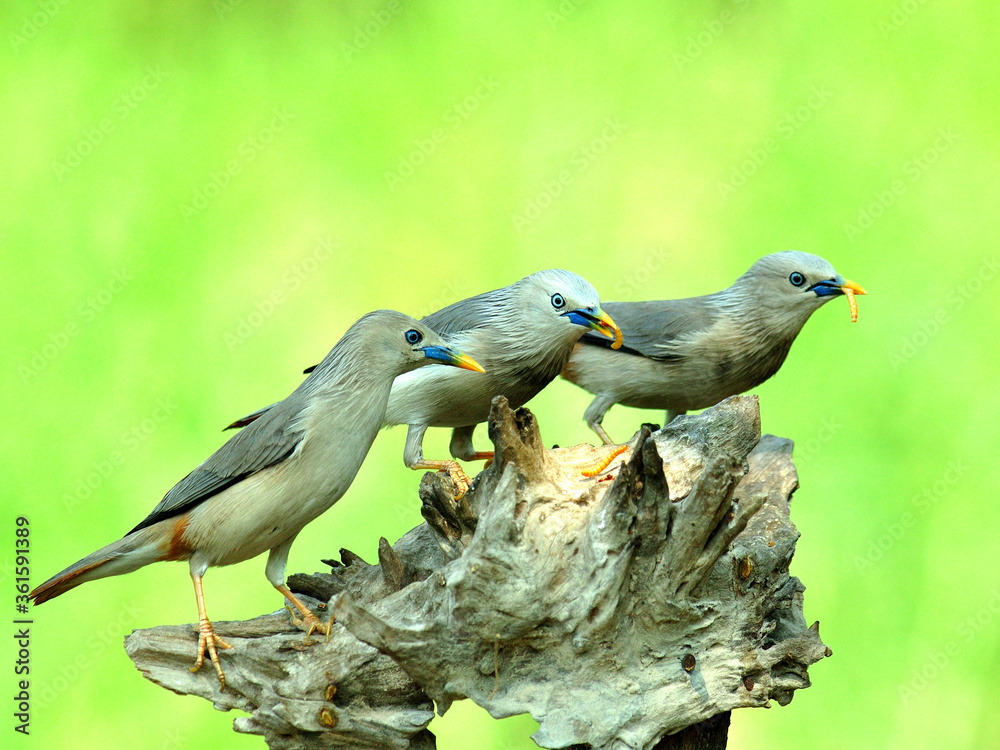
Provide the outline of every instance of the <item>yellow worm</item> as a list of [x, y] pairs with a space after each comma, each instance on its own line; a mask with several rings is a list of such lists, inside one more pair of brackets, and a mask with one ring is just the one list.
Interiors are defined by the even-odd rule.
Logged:
[[605, 470], [615, 458], [623, 453], [628, 449], [627, 445], [616, 446], [599, 464], [597, 464], [594, 468], [581, 471], [583, 476], [590, 477], [595, 477]]
[[858, 309], [854, 291], [845, 286], [843, 290], [848, 300], [850, 308], [852, 322], [857, 322], [858, 318]]

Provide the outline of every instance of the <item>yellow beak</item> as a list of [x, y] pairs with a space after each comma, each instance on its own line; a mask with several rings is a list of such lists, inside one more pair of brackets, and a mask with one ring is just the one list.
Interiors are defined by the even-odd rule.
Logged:
[[842, 286], [841, 285], [841, 290], [846, 294], [848, 290], [858, 295], [866, 295], [867, 293], [861, 286], [849, 280], [845, 280]]
[[618, 349], [622, 346], [623, 340], [623, 336], [619, 327], [607, 313], [600, 309], [593, 329], [615, 340], [611, 345], [611, 349]]

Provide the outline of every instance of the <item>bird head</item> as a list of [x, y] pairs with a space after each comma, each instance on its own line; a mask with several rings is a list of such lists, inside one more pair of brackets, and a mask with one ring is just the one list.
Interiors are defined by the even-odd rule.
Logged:
[[362, 319], [370, 327], [376, 329], [372, 332], [383, 346], [383, 350], [397, 363], [399, 374], [433, 363], [448, 365], [481, 373], [485, 371], [478, 362], [448, 344], [436, 333], [424, 324], [408, 316], [398, 312], [385, 310], [372, 313]]
[[[814, 311], [835, 297], [849, 294], [853, 300], [853, 294], [866, 295], [864, 288], [838, 274], [829, 262], [819, 256], [799, 251], [785, 251], [768, 255], [757, 261], [731, 288], [749, 303], [785, 320], [791, 325], [802, 325]], [[852, 304], [852, 319], [856, 319], [856, 315]]]
[[621, 331], [608, 314], [601, 309], [599, 295], [592, 285], [577, 274], [567, 271], [555, 269], [538, 272], [516, 283], [520, 309], [529, 314], [534, 325], [546, 333], [549, 340], [554, 337], [574, 342], [590, 329], [614, 340], [613, 348], [620, 348], [622, 341]]

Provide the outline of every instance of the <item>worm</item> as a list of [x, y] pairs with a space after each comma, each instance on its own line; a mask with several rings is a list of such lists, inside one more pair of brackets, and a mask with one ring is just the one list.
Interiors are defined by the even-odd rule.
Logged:
[[850, 308], [852, 322], [857, 322], [858, 318], [858, 309], [854, 291], [848, 287], [844, 287], [843, 290], [848, 300]]
[[628, 448], [627, 444], [615, 447], [604, 459], [592, 468], [581, 471], [582, 475], [590, 478], [597, 476], [607, 468], [615, 458], [625, 452]]

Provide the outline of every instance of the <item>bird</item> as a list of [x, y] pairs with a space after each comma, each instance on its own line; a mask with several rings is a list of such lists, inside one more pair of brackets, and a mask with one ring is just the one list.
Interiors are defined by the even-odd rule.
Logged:
[[620, 325], [626, 344], [615, 352], [608, 349], [601, 338], [588, 334], [582, 337], [560, 376], [595, 395], [583, 418], [605, 444], [614, 444], [601, 425], [604, 417], [613, 405], [665, 410], [665, 423], [688, 411], [712, 406], [725, 398], [752, 389], [778, 372], [799, 332], [812, 313], [836, 296], [847, 295], [851, 304], [853, 321], [857, 319], [854, 294], [867, 294], [863, 288], [839, 275], [828, 261], [816, 255], [798, 251], [783, 251], [761, 257], [726, 290], [703, 296], [676, 300], [605, 303], [605, 309]]
[[[514, 409], [528, 402], [562, 372], [578, 339], [588, 331], [607, 338], [612, 349], [622, 346], [621, 332], [614, 320], [601, 308], [600, 297], [595, 288], [581, 276], [567, 270], [549, 269], [531, 274], [510, 285], [458, 301], [421, 319], [422, 323], [439, 333], [450, 346], [455, 346], [481, 362], [487, 374], [470, 378], [457, 370], [433, 366], [399, 375], [394, 381], [386, 409], [385, 426], [408, 424], [403, 460], [407, 467], [417, 470], [437, 470], [451, 475], [460, 497], [472, 484], [456, 460], [426, 460], [421, 446], [427, 427], [449, 427], [453, 429], [449, 448], [452, 458], [468, 461], [492, 459], [493, 453], [476, 451], [472, 440], [476, 425], [487, 420], [493, 398], [503, 394]], [[232, 423], [227, 429], [244, 426], [266, 414], [269, 406]]]
[[216, 648], [231, 648], [215, 631], [205, 609], [202, 579], [209, 567], [235, 564], [269, 551], [265, 572], [268, 581], [298, 610], [301, 620], [288, 608], [293, 622], [306, 631], [306, 642], [316, 630], [329, 636], [331, 622], [323, 623], [284, 585], [284, 573], [290, 546], [302, 528], [332, 506], [349, 488], [381, 427], [394, 377], [432, 363], [469, 370], [482, 377], [483, 368], [472, 358], [448, 345], [427, 326], [397, 311], [380, 310], [365, 315], [352, 325], [313, 372], [288, 396], [251, 425], [237, 433], [172, 488], [150, 514], [121, 539], [93, 552], [35, 588], [29, 595], [37, 606], [87, 581], [129, 573], [153, 562], [188, 560], [200, 619], [195, 672], [203, 665], [206, 650], [225, 691], [225, 677]]

